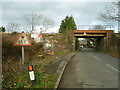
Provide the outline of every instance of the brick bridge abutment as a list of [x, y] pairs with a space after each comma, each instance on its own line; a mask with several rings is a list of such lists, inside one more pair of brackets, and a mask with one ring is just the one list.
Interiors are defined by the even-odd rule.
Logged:
[[[120, 40], [120, 38], [117, 37], [116, 34], [114, 34], [113, 30], [99, 30], [101, 31], [97, 30], [88, 30], [90, 31], [86, 30], [85, 29], [86, 35], [87, 36], [83, 36], [84, 32], [83, 34], [83, 29], [82, 31], [80, 30], [71, 30], [66, 33], [68, 33], [68, 37], [71, 41], [70, 40], [71, 44], [72, 45], [70, 45], [73, 51], [75, 51], [75, 38], [97, 38], [97, 40], [96, 49], [95, 47], [96, 51], [99, 51], [111, 54], [115, 56], [116, 55], [118, 55], [118, 40]], [[98, 31], [100, 33], [97, 33]], [[95, 31], [96, 33], [94, 33]], [[76, 33], [77, 32], [79, 33]]]

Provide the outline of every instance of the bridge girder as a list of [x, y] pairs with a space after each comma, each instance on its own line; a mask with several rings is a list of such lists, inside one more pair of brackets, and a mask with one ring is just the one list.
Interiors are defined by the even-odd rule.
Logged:
[[[107, 40], [112, 37], [110, 36], [113, 34], [113, 30], [69, 30], [68, 32], [68, 36], [73, 37], [74, 38], [74, 37], [79, 38], [100, 38], [98, 39], [106, 37], [106, 41]], [[75, 39], [74, 39], [73, 44], [74, 42], [73, 49], [74, 51], [75, 49]]]

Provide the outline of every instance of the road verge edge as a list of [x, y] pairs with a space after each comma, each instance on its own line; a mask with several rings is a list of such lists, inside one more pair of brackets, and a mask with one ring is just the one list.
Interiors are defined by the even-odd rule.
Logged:
[[68, 63], [77, 53], [77, 51], [75, 52], [74, 53], [72, 56], [70, 56], [69, 60], [68, 58], [64, 65], [59, 75], [55, 85], [54, 88], [54, 90], [57, 90], [58, 87], [63, 74], [66, 67]]

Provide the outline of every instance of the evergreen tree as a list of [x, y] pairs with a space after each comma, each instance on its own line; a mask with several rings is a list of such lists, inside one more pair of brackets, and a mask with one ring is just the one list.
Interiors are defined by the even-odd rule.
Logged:
[[77, 50], [79, 48], [80, 42], [77, 37], [75, 42], [76, 46], [75, 44], [75, 50]]
[[1, 26], [3, 27], [0, 27], [0, 32], [5, 32], [6, 31], [5, 27]]
[[[72, 15], [70, 17], [67, 15], [64, 20], [62, 20], [59, 30], [59, 33], [65, 33], [69, 30], [77, 30], [77, 29], [74, 19]], [[76, 38], [75, 47], [76, 51], [79, 47], [79, 42], [78, 38]]]
[[66, 33], [68, 29], [69, 30], [76, 30], [77, 29], [74, 19], [72, 15], [70, 17], [67, 15], [64, 20], [62, 20], [59, 30], [59, 33]]

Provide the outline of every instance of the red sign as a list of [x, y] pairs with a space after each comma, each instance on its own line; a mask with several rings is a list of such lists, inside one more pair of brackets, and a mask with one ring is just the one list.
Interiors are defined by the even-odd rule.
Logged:
[[38, 35], [38, 37], [43, 37], [43, 35]]
[[31, 44], [28, 38], [25, 34], [23, 30], [22, 32], [19, 36], [17, 40], [15, 41], [14, 46], [31, 46]]

